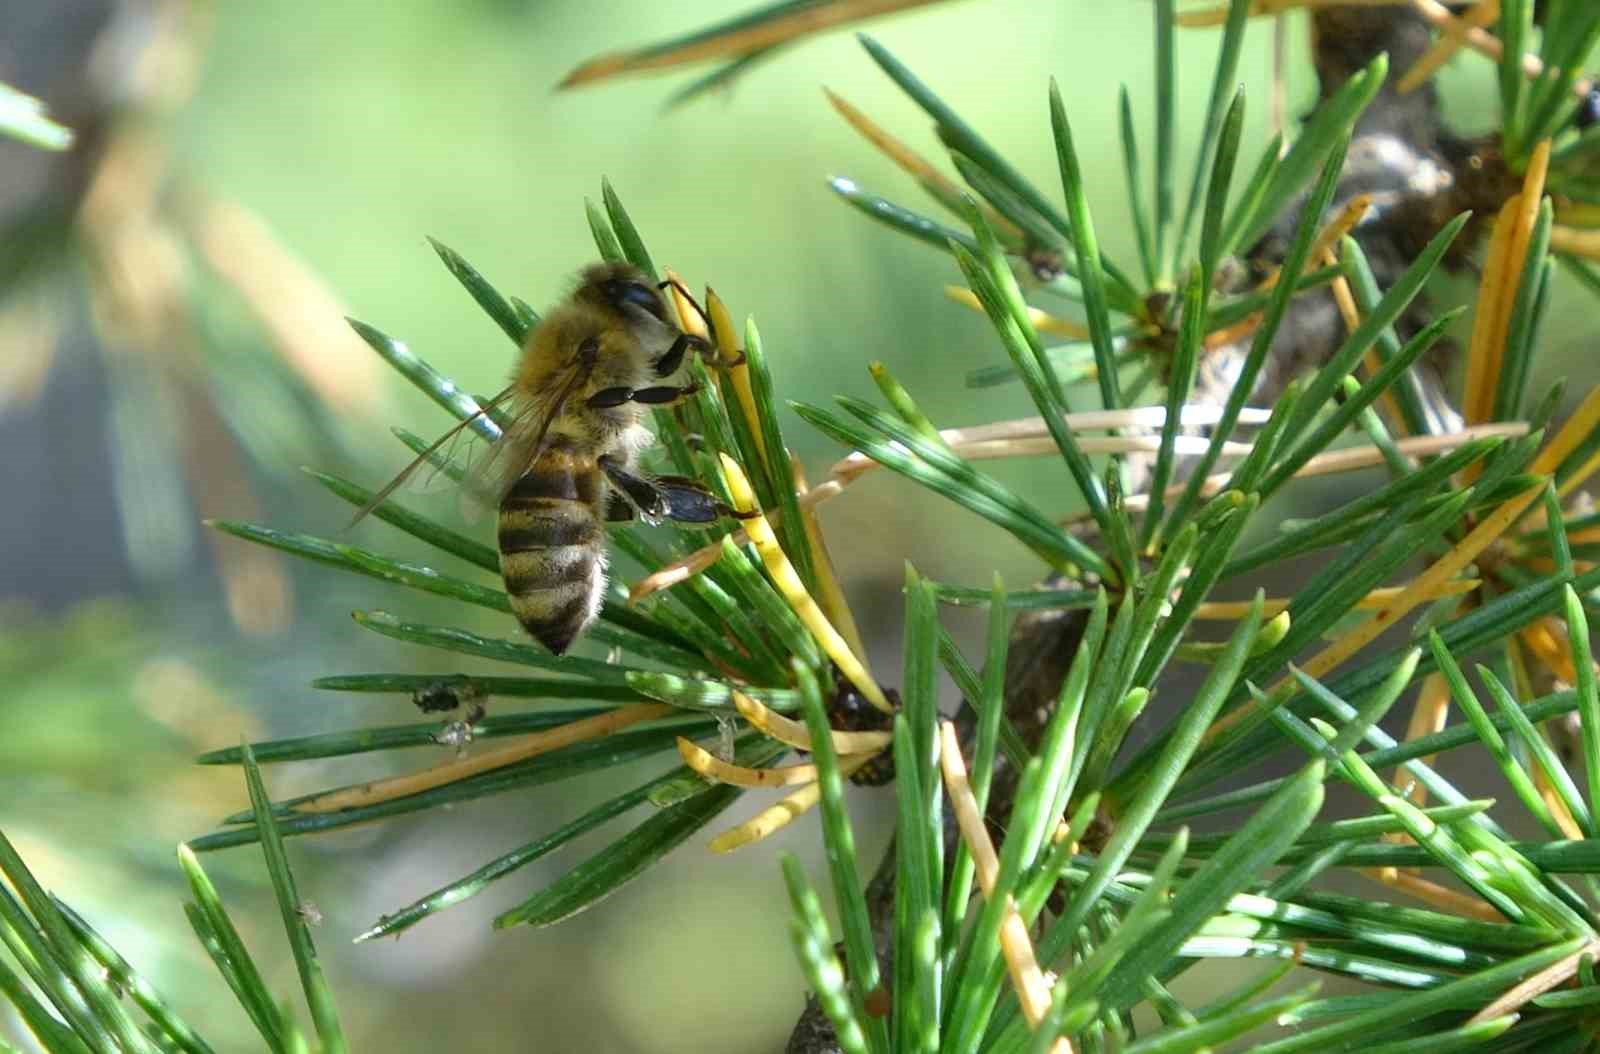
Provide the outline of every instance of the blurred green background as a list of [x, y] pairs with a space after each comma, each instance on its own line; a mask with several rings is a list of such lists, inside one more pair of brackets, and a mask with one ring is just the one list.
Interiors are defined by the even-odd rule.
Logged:
[[[872, 397], [866, 362], [883, 358], [944, 427], [1029, 413], [1020, 387], [968, 391], [963, 375], [1001, 357], [982, 320], [940, 295], [954, 264], [834, 201], [824, 177], [839, 174], [922, 209], [915, 187], [835, 116], [819, 90], [826, 84], [921, 150], [938, 153], [926, 122], [842, 32], [791, 48], [723, 93], [672, 111], [663, 102], [695, 73], [637, 79], [556, 95], [561, 75], [593, 54], [670, 36], [748, 7], [749, 0], [672, 5], [630, 0], [403, 0], [383, 5], [296, 3], [173, 5], [88, 61], [50, 69], [17, 32], [0, 47], [8, 79], [51, 100], [68, 121], [94, 98], [116, 98], [123, 124], [169, 149], [160, 200], [182, 218], [207, 203], [243, 209], [349, 313], [381, 327], [475, 392], [499, 390], [513, 350], [439, 265], [424, 236], [455, 247], [503, 289], [543, 306], [594, 253], [582, 206], [610, 178], [659, 260], [761, 322], [783, 397], [822, 403], [837, 392]], [[333, 697], [305, 687], [313, 676], [370, 669], [430, 669], [440, 661], [364, 635], [345, 615], [360, 606], [427, 615], [417, 595], [208, 547], [194, 526], [201, 514], [246, 518], [327, 535], [342, 529], [349, 511], [293, 471], [304, 460], [377, 484], [407, 459], [386, 424], [434, 434], [449, 423], [439, 410], [373, 365], [354, 339], [302, 342], [299, 366], [285, 371], [252, 311], [216, 275], [260, 262], [226, 239], [190, 278], [201, 305], [180, 358], [152, 372], [130, 368], [123, 327], [93, 306], [94, 267], [32, 247], [0, 295], [0, 436], [7, 509], [0, 513], [1, 822], [52, 889], [76, 903], [211, 1036], [245, 1036], [247, 1025], [185, 929], [171, 847], [246, 802], [237, 772], [195, 769], [193, 754], [240, 740], [408, 720], [403, 697]], [[393, 942], [348, 944], [381, 913], [572, 817], [603, 797], [609, 780], [589, 780], [291, 845], [303, 890], [325, 917], [317, 935], [356, 1050], [746, 1051], [779, 1049], [802, 1002], [774, 849], [786, 846], [820, 868], [815, 817], [733, 858], [711, 858], [696, 841], [599, 908], [551, 931], [492, 933], [487, 920], [615, 834], [605, 831]], [[1128, 259], [1132, 246], [1114, 126], [1116, 84], [1128, 83], [1148, 132], [1151, 6], [1141, 1], [962, 0], [868, 27], [1041, 186], [1055, 184], [1044, 88], [1060, 79], [1093, 181], [1095, 215], [1107, 252]], [[882, 671], [895, 669], [901, 560], [948, 581], [1029, 583], [1039, 569], [1008, 537], [882, 472], [825, 508], [831, 546]], [[199, 23], [192, 90], [145, 114], [95, 78], [179, 8]], [[235, 849], [215, 861], [276, 991], [294, 991], [293, 970], [255, 852]], [[1181, 37], [1180, 126], [1193, 129], [1204, 106], [1217, 35], [1198, 31]], [[1469, 128], [1492, 120], [1493, 73], [1468, 57], [1444, 77], [1451, 112]], [[1255, 26], [1240, 72], [1253, 91], [1247, 157], [1265, 140], [1268, 27]], [[1578, 361], [1580, 332], [1562, 289], [1536, 385]], [[1006, 464], [995, 471], [1056, 512], [1073, 506], [1064, 471]], [[350, 780], [373, 769], [335, 762], [267, 773], [275, 797]], [[0, 168], [43, 196], [11, 203], [20, 216], [73, 178], [6, 149]], [[61, 33], [60, 18], [144, 11], [138, 4], [34, 4], [12, 26]], [[890, 804], [884, 791], [857, 793], [866, 861], [876, 861]], [[1313, 95], [1302, 22], [1290, 20], [1292, 114]], [[793, 420], [790, 436], [814, 480], [841, 451]], [[317, 309], [292, 284], [259, 291], [282, 320]], [[352, 536], [404, 552], [378, 525]], [[216, 419], [196, 427], [199, 404], [215, 406]], [[765, 805], [750, 798], [725, 823]]]

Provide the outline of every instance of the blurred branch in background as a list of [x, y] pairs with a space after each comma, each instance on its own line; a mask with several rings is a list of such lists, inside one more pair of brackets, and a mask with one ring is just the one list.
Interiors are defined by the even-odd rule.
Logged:
[[[200, 746], [256, 725], [229, 682], [218, 648], [180, 644], [142, 608], [119, 600], [82, 603], [62, 617], [37, 617], [11, 607], [0, 609], [0, 709], [8, 731], [0, 740], [0, 769], [6, 773], [4, 802], [0, 810], [6, 834], [48, 889], [69, 889], [82, 912], [195, 1011], [195, 1023], [211, 1031], [231, 1027], [230, 1015], [200, 993], [212, 992], [200, 948], [176, 926], [159, 922], [170, 917], [176, 891], [170, 849], [217, 798], [244, 799], [236, 780], [188, 763]], [[217, 868], [217, 880], [233, 891], [261, 883], [257, 868]], [[0, 975], [15, 964], [0, 955]]]
[[713, 60], [725, 60], [715, 70], [672, 95], [668, 105], [679, 105], [714, 89], [727, 88], [733, 80], [781, 49], [813, 35], [874, 18], [929, 5], [944, 0], [783, 0], [682, 36], [648, 46], [603, 54], [584, 62], [570, 72], [558, 87], [567, 90], [620, 76], [662, 71]]
[[[320, 909], [301, 897], [281, 840], [277, 836], [258, 769], [247, 753], [246, 782], [254, 814], [266, 833], [264, 855], [284, 930], [310, 1013], [311, 1029], [303, 1028], [292, 1008], [273, 994], [213, 881], [185, 845], [177, 853], [193, 899], [183, 907], [195, 935], [238, 1002], [237, 1008], [213, 997], [193, 1019], [204, 1027], [197, 1032], [180, 1008], [201, 977], [188, 978], [175, 1005], [123, 955], [85, 916], [110, 915], [113, 926], [120, 921], [113, 912], [78, 912], [49, 890], [36, 873], [41, 854], [18, 850], [11, 839], [0, 833], [0, 939], [14, 956], [0, 959], [0, 992], [41, 1049], [51, 1054], [154, 1054], [159, 1051], [213, 1054], [200, 1032], [214, 1030], [217, 1010], [244, 1011], [270, 1054], [310, 1051], [307, 1031], [317, 1034], [319, 1054], [344, 1054], [347, 1048], [340, 1019], [309, 929], [321, 921]], [[150, 948], [140, 948], [135, 957], [148, 964]]]
[[[241, 704], [251, 691], [236, 674], [242, 646], [233, 629], [262, 635], [290, 624], [294, 590], [277, 554], [208, 535], [210, 561], [198, 544], [197, 513], [272, 508], [274, 491], [299, 462], [342, 449], [345, 430], [381, 410], [381, 380], [330, 294], [247, 209], [212, 194], [187, 175], [172, 132], [196, 85], [210, 36], [212, 8], [183, 0], [3, 0], [0, 13], [0, 95], [0, 130], [24, 134], [0, 143], [0, 429], [6, 501], [0, 503], [0, 716], [5, 720], [0, 766], [7, 773], [0, 820], [48, 885], [72, 886], [86, 912], [180, 994], [206, 1028], [228, 1027], [228, 1014], [203, 997], [201, 950], [163, 920], [175, 887], [169, 847], [195, 825], [201, 804], [242, 793], [236, 784], [188, 763], [196, 752], [255, 724]], [[218, 585], [229, 616], [216, 619]], [[217, 880], [239, 887], [230, 867]]]
[[71, 146], [73, 139], [72, 131], [50, 119], [47, 109], [40, 100], [0, 83], [0, 133], [37, 148], [48, 150], [64, 150]]
[[[334, 297], [243, 206], [214, 198], [186, 179], [166, 140], [172, 117], [188, 102], [204, 59], [212, 13], [208, 4], [186, 0], [129, 0], [123, 3], [5, 4], [9, 48], [0, 52], [0, 75], [46, 100], [80, 135], [71, 152], [45, 156], [15, 144], [0, 144], [0, 161], [12, 175], [0, 204], [0, 333], [7, 338], [4, 405], [23, 434], [51, 435], [53, 444], [96, 441], [96, 432], [28, 427], [24, 414], [51, 421], [64, 408], [37, 404], [55, 371], [104, 373], [103, 406], [72, 405], [72, 417], [105, 413], [107, 463], [132, 585], [159, 588], [193, 565], [194, 515], [261, 509], [255, 476], [281, 476], [299, 460], [342, 443], [334, 413], [356, 425], [380, 410], [382, 389], [368, 355], [344, 326]], [[212, 537], [212, 553], [235, 625], [251, 633], [283, 628], [293, 602], [290, 583], [277, 557]], [[78, 343], [85, 310], [99, 366], [58, 351]], [[75, 598], [33, 594], [51, 607]], [[35, 530], [54, 531], [49, 516], [38, 516]], [[241, 307], [250, 320], [248, 330], [234, 318]]]

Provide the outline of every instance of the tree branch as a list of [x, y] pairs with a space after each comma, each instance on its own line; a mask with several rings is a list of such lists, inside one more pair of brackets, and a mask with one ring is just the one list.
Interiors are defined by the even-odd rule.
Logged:
[[[1395, 84], [1432, 43], [1428, 24], [1408, 7], [1355, 5], [1317, 10], [1312, 21], [1313, 48], [1323, 101], [1382, 52], [1390, 57], [1390, 77], [1356, 126], [1332, 209], [1334, 213], [1358, 193], [1378, 194], [1381, 208], [1353, 232], [1382, 286], [1388, 287], [1453, 216], [1470, 209], [1475, 215], [1444, 262], [1456, 268], [1467, 266], [1485, 225], [1519, 184], [1498, 153], [1497, 138], [1465, 139], [1444, 127], [1432, 84], [1402, 95]], [[1036, 747], [1086, 626], [1085, 611], [1031, 612], [1018, 617], [1012, 631], [1005, 692], [1005, 710], [1030, 747]], [[1252, 405], [1270, 405], [1294, 378], [1323, 366], [1346, 337], [1345, 326], [1330, 293], [1319, 291], [1294, 298], [1251, 399]], [[1246, 256], [1253, 272], [1263, 276], [1282, 261], [1306, 204], [1304, 197], [1292, 203]], [[894, 849], [891, 843], [866, 891], [881, 955], [886, 960], [893, 923]], [[837, 1054], [839, 1046], [814, 997], [810, 997], [786, 1047], [789, 1054]], [[1011, 814], [1018, 774], [1000, 758], [987, 809], [991, 826]], [[1224, 379], [1237, 375], [1229, 360], [1242, 361], [1250, 346], [1247, 339], [1208, 351], [1208, 373]], [[1427, 365], [1436, 413], [1454, 415], [1439, 379], [1447, 347]], [[1397, 324], [1404, 337], [1422, 328], [1432, 317], [1422, 297]], [[964, 751], [971, 752], [974, 721], [970, 703], [964, 703], [957, 719]], [[1225, 400], [1228, 388], [1197, 385], [1196, 399]], [[946, 824], [947, 843], [953, 846], [953, 825]]]

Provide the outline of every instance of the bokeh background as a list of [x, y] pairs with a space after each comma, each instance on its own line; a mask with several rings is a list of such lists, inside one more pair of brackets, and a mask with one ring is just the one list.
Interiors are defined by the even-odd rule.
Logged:
[[[58, 157], [0, 143], [0, 820], [50, 887], [76, 904], [207, 1033], [249, 1050], [248, 1025], [186, 930], [172, 846], [247, 802], [238, 772], [195, 767], [194, 754], [240, 740], [408, 721], [406, 699], [317, 694], [307, 682], [329, 673], [435, 668], [440, 660], [364, 634], [346, 613], [378, 606], [426, 618], [427, 599], [208, 538], [201, 517], [246, 518], [325, 535], [342, 529], [349, 510], [295, 470], [307, 462], [377, 484], [407, 459], [386, 426], [439, 432], [448, 418], [384, 370], [337, 319], [345, 311], [394, 335], [473, 391], [497, 391], [512, 359], [508, 344], [440, 266], [424, 236], [454, 246], [504, 290], [545, 305], [593, 253], [582, 204], [609, 177], [661, 261], [760, 321], [783, 397], [821, 403], [837, 392], [871, 397], [866, 362], [884, 359], [942, 426], [1026, 414], [1019, 387], [969, 391], [963, 376], [1002, 357], [981, 319], [939, 294], [957, 273], [947, 258], [872, 223], [831, 196], [829, 174], [913, 203], [917, 190], [838, 119], [821, 95], [825, 84], [922, 149], [938, 152], [926, 122], [843, 32], [792, 47], [725, 91], [676, 110], [663, 105], [692, 72], [556, 94], [552, 87], [583, 58], [667, 37], [744, 9], [751, 0], [399, 0], [386, 4], [8, 0], [0, 5], [0, 79], [41, 96], [81, 135], [78, 151]], [[381, 913], [572, 817], [607, 795], [607, 776], [291, 845], [302, 888], [324, 917], [317, 935], [355, 1050], [746, 1051], [779, 1049], [802, 1002], [773, 847], [789, 847], [820, 869], [815, 818], [732, 858], [711, 858], [695, 841], [619, 895], [553, 931], [493, 933], [487, 920], [601, 843], [591, 838], [389, 943], [348, 943]], [[1128, 83], [1148, 133], [1152, 9], [1143, 1], [960, 0], [868, 27], [1043, 187], [1055, 184], [1044, 89], [1052, 75], [1064, 86], [1106, 251], [1127, 259], [1132, 250], [1114, 121], [1117, 84]], [[833, 551], [882, 669], [894, 669], [902, 560], [937, 578], [968, 584], [1036, 579], [1039, 569], [1013, 540], [881, 473], [824, 510]], [[276, 991], [298, 989], [258, 855], [237, 849], [210, 860]], [[1536, 385], [1571, 369], [1591, 371], [1573, 291], [1560, 286]], [[1456, 126], [1481, 129], [1494, 119], [1491, 67], [1464, 57], [1442, 79]], [[1204, 106], [1217, 35], [1196, 31], [1181, 37], [1180, 127], [1194, 129]], [[269, 770], [275, 797], [349, 780], [416, 757]], [[1059, 466], [996, 468], [1050, 510], [1071, 511], [1070, 485]], [[885, 792], [858, 792], [864, 861], [876, 860], [889, 808]], [[1290, 20], [1290, 113], [1313, 96], [1302, 23]], [[1241, 69], [1256, 104], [1267, 99], [1269, 29], [1255, 27]], [[789, 434], [814, 479], [842, 452], [795, 420]], [[407, 546], [368, 523], [350, 536], [406, 556]], [[1266, 105], [1253, 105], [1246, 155], [1265, 141]], [[0, 1013], [0, 1038], [22, 1033]]]

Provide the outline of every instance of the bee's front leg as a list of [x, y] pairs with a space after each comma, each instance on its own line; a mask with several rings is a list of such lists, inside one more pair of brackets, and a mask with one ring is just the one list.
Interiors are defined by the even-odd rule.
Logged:
[[643, 477], [635, 474], [619, 462], [609, 457], [600, 457], [599, 464], [613, 487], [635, 507], [643, 518], [652, 523], [665, 519], [692, 524], [709, 524], [725, 517], [739, 517], [738, 513], [728, 507], [697, 481], [681, 476]]
[[[745, 352], [739, 352], [733, 359], [723, 360], [714, 344], [691, 334], [681, 334], [679, 339], [655, 364], [658, 376], [664, 377], [675, 371], [681, 363], [685, 351], [692, 348], [700, 353], [707, 361], [707, 365], [727, 368], [743, 364], [746, 360]], [[708, 333], [713, 329], [712, 323], [704, 310], [688, 289], [675, 279], [671, 278], [657, 283], [657, 290], [674, 289], [695, 311]]]
[[653, 361], [652, 368], [658, 377], [666, 377], [676, 372], [682, 365], [688, 351], [693, 350], [705, 357], [710, 358], [716, 350], [714, 345], [705, 339], [690, 333], [680, 333], [666, 352]]

